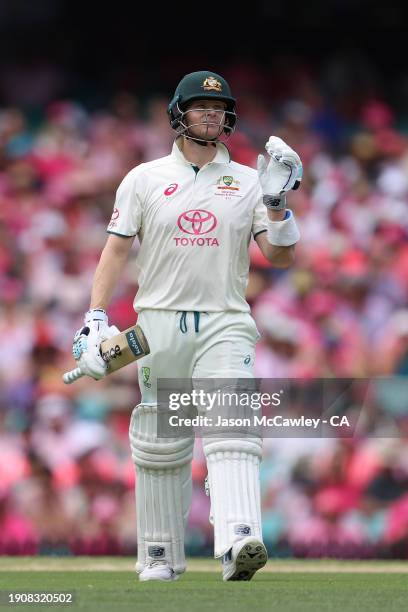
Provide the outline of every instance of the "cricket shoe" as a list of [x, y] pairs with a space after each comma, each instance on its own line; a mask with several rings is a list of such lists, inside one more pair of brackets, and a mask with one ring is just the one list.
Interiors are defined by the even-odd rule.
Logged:
[[139, 581], [173, 581], [178, 579], [179, 577], [169, 565], [166, 561], [160, 560], [156, 560], [148, 563], [147, 565], [139, 575]]
[[250, 536], [237, 541], [228, 552], [224, 555], [222, 560], [223, 568], [223, 581], [247, 581], [251, 580], [256, 571], [265, 566], [268, 558], [267, 551], [264, 544], [260, 539]]

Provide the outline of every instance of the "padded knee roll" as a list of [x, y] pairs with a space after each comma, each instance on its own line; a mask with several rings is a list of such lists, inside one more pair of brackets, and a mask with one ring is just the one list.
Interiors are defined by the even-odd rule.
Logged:
[[260, 488], [260, 481], [259, 474], [262, 449], [262, 442], [261, 438], [235, 439], [225, 439], [203, 438], [203, 447], [207, 462], [208, 476], [211, 504], [210, 521], [214, 526], [214, 556], [219, 557], [225, 554], [235, 542], [249, 535], [262, 539]]
[[194, 438], [157, 438], [157, 406], [138, 405], [133, 411], [130, 425], [129, 434], [133, 461], [136, 468], [136, 499], [138, 554], [137, 571], [142, 571], [146, 564], [154, 560], [166, 560], [176, 573], [182, 573], [185, 569], [184, 533], [191, 501], [192, 484], [191, 479], [191, 464], [194, 442]]

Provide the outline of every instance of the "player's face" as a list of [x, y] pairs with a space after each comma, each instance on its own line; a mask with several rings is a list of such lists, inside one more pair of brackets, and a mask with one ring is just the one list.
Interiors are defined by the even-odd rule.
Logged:
[[226, 105], [224, 102], [215, 100], [198, 100], [191, 103], [187, 108], [185, 115], [185, 121], [188, 127], [188, 133], [194, 137], [206, 140], [212, 140], [218, 138], [222, 132], [225, 124], [225, 115]]

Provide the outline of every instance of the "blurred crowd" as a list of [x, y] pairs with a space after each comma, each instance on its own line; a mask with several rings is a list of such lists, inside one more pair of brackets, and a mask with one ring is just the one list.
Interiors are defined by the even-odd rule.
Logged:
[[[370, 412], [370, 426], [355, 438], [267, 438], [261, 476], [265, 538], [271, 554], [306, 556], [408, 556], [408, 301], [408, 137], [392, 107], [374, 93], [352, 104], [338, 96], [335, 104], [327, 99], [321, 83], [303, 74], [295, 91], [286, 92], [284, 82], [273, 96], [268, 85], [268, 73], [252, 70], [230, 70], [228, 77], [238, 99], [238, 130], [227, 142], [234, 160], [254, 167], [269, 135], [279, 135], [300, 154], [305, 168], [301, 189], [287, 196], [303, 235], [296, 249], [296, 265], [288, 270], [272, 269], [253, 241], [250, 248], [251, 266], [247, 297], [262, 337], [258, 344], [255, 371], [258, 378], [345, 378], [374, 379], [378, 382], [364, 408]], [[81, 380], [71, 386], [63, 386], [61, 373], [73, 367], [71, 352], [72, 337], [88, 307], [93, 273], [105, 241], [116, 190], [124, 175], [135, 165], [168, 154], [174, 138], [166, 116], [167, 99], [159, 96], [142, 101], [136, 92], [118, 91], [104, 107], [91, 110], [74, 99], [56, 100], [35, 113], [14, 105], [0, 108], [0, 325], [2, 358], [0, 362], [0, 554], [134, 554], [135, 546], [134, 474], [127, 437], [130, 412], [139, 400], [136, 363], [99, 382]], [[203, 488], [206, 467], [199, 439], [193, 463], [194, 493], [187, 540], [192, 555], [211, 551], [212, 528], [208, 521], [209, 503]], [[135, 262], [137, 240], [108, 314], [121, 330], [136, 322], [131, 302], [137, 288]]]

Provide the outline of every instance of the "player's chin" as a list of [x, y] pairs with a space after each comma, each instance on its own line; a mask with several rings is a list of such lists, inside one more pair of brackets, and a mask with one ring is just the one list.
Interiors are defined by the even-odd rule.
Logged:
[[218, 138], [222, 132], [220, 129], [215, 126], [212, 126], [207, 129], [206, 127], [197, 131], [197, 132], [194, 137], [200, 138], [207, 141], [212, 141], [218, 139]]

